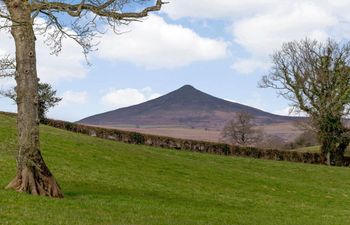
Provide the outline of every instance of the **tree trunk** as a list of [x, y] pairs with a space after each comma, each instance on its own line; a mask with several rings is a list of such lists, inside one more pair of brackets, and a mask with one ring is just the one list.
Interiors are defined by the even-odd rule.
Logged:
[[341, 138], [341, 144], [340, 142], [336, 149], [334, 159], [336, 167], [337, 166], [344, 166], [344, 153], [349, 144], [349, 139], [345, 134], [344, 137]]
[[35, 195], [42, 195], [61, 198], [63, 194], [53, 175], [49, 170], [44, 161], [40, 152], [39, 133], [38, 102], [38, 81], [36, 67], [35, 38], [32, 24], [30, 6], [28, 1], [18, 0], [7, 0], [5, 3], [13, 21], [11, 33], [15, 41], [16, 51], [16, 77], [17, 109], [18, 113], [17, 120], [17, 125], [19, 144], [19, 149], [17, 159], [17, 174], [13, 181], [7, 187], [22, 192], [26, 192]]
[[326, 149], [324, 145], [321, 145], [321, 153], [322, 163], [324, 163], [329, 166], [331, 165], [331, 153]]
[[325, 159], [327, 165], [343, 166], [344, 162], [344, 153], [346, 149], [349, 144], [349, 139], [346, 137], [340, 138], [340, 140], [336, 140], [336, 138], [329, 137], [324, 139], [322, 142], [321, 149], [321, 153]]

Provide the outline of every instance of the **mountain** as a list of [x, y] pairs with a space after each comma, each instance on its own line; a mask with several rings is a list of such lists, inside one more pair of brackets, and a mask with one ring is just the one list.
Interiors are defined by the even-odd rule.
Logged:
[[293, 117], [275, 115], [255, 108], [221, 99], [202, 92], [189, 85], [185, 85], [179, 89], [153, 100], [148, 101], [144, 103], [95, 115], [82, 119], [78, 123], [102, 126], [121, 127], [129, 126], [136, 127], [140, 126], [157, 127], [175, 127], [198, 128], [208, 128], [221, 129], [228, 121], [234, 117], [237, 112], [246, 112], [254, 116], [256, 125], [267, 125], [277, 123], [283, 123], [297, 120], [297, 118]]

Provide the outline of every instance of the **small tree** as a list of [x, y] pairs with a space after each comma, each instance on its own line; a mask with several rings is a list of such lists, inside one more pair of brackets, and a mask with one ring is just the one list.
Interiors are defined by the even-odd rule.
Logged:
[[291, 105], [297, 110], [303, 111], [309, 115], [313, 126], [317, 129], [317, 135], [321, 145], [321, 151], [328, 166], [333, 162], [337, 165], [343, 164], [343, 155], [345, 150], [349, 143], [348, 129], [346, 129], [342, 122], [343, 116], [349, 114], [350, 92], [350, 42], [342, 45], [331, 40], [323, 43], [306, 39], [305, 40], [286, 43], [281, 47], [283, 48], [272, 56], [273, 66], [269, 74], [263, 77], [260, 86], [266, 88], [268, 87], [277, 89], [279, 94], [291, 102]]
[[234, 119], [230, 120], [225, 126], [222, 131], [222, 137], [230, 143], [245, 146], [253, 145], [262, 140], [262, 131], [258, 129], [254, 128], [253, 117], [253, 116], [248, 113], [244, 112], [239, 112]]
[[[53, 89], [51, 85], [47, 83], [43, 83], [39, 82], [38, 85], [38, 110], [39, 118], [41, 122], [45, 121], [48, 110], [58, 104], [62, 99], [62, 98], [56, 96], [57, 91]], [[11, 99], [15, 102], [16, 102], [17, 96], [15, 91], [15, 87], [13, 89], [5, 91], [0, 91], [0, 95], [2, 95]]]
[[[55, 96], [57, 91], [53, 89], [51, 85], [47, 83], [43, 83], [39, 82], [38, 85], [38, 100], [39, 98], [38, 107], [38, 112], [40, 121], [44, 121], [46, 118], [46, 114], [50, 108], [54, 107], [57, 104], [63, 99]], [[16, 64], [15, 59], [9, 55], [0, 58], [0, 78], [15, 78], [15, 72]], [[16, 88], [8, 90], [0, 90], [0, 94], [11, 99], [17, 104], [17, 99]]]

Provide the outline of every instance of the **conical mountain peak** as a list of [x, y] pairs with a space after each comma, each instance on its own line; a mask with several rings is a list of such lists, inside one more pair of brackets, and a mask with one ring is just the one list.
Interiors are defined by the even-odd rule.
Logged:
[[247, 106], [242, 105], [237, 103], [233, 103], [213, 96], [199, 90], [190, 85], [185, 85], [174, 91], [155, 99], [137, 105], [119, 109], [89, 117], [79, 121], [79, 123], [108, 126], [119, 126], [123, 125], [132, 126], [138, 125], [149, 126], [174, 126], [193, 127], [222, 128], [226, 122], [234, 117], [235, 113], [243, 111], [250, 113], [258, 119], [261, 124], [285, 121], [289, 119], [278, 116]]
[[182, 86], [179, 90], [198, 90], [195, 88], [191, 85], [186, 85]]
[[174, 91], [175, 92], [180, 92], [191, 93], [195, 93], [202, 92], [200, 91], [194, 87], [190, 85], [185, 85], [180, 88]]

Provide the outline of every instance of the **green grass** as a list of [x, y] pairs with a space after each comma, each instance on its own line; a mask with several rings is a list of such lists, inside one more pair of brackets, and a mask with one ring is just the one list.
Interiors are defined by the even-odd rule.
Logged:
[[292, 150], [294, 151], [303, 152], [318, 153], [320, 152], [320, 146], [310, 146], [308, 147], [303, 147], [295, 149]]
[[[303, 147], [295, 149], [291, 150], [293, 151], [304, 152], [316, 153], [320, 153], [321, 152], [320, 147], [322, 147], [318, 145], [316, 146]], [[350, 157], [350, 147], [349, 147], [345, 150], [344, 155], [345, 156], [346, 156]]]
[[[325, 166], [251, 159], [185, 152], [124, 144], [67, 132], [49, 127], [43, 126], [41, 130], [41, 140], [43, 156], [62, 187], [66, 197], [60, 200], [43, 197], [36, 197], [0, 188], [0, 224], [154, 224], [164, 225], [171, 224], [187, 225], [204, 224], [230, 224], [293, 225], [324, 224], [339, 225], [350, 224], [350, 168], [330, 168]], [[4, 187], [15, 175], [16, 136], [14, 118], [0, 115], [0, 187]]]

